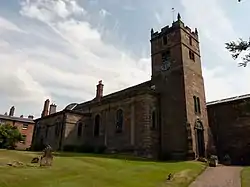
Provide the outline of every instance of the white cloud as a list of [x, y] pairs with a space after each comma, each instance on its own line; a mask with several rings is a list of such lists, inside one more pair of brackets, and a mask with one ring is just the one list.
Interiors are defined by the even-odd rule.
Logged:
[[106, 18], [107, 16], [111, 15], [111, 13], [104, 9], [101, 9], [99, 12], [99, 13], [102, 18]]
[[[28, 107], [35, 115], [39, 115], [41, 111], [44, 99], [48, 97], [55, 101], [53, 97], [57, 96], [57, 103], [60, 103], [59, 109], [63, 108], [70, 102], [80, 102], [91, 99], [95, 96], [95, 91], [97, 82], [102, 79], [104, 83], [104, 93], [107, 94], [150, 79], [151, 67], [151, 59], [142, 59], [136, 60], [123, 51], [112, 45], [105, 42], [102, 37], [102, 33], [92, 26], [89, 22], [83, 21], [84, 16], [88, 16], [89, 13], [74, 0], [23, 0], [21, 6], [20, 14], [25, 17], [41, 21], [48, 26], [41, 25], [28, 32], [22, 30], [12, 23], [0, 17], [0, 33], [5, 32], [9, 30], [24, 34], [30, 34], [29, 42], [34, 41], [32, 37], [36, 36], [36, 44], [31, 47], [24, 42], [20, 44], [18, 49], [14, 41], [12, 43], [0, 37], [0, 60], [6, 68], [0, 70], [0, 92], [8, 101], [14, 105], [22, 106], [21, 111]], [[218, 66], [217, 68], [204, 68], [204, 74], [206, 86], [206, 91], [208, 100], [212, 100], [238, 94], [245, 93], [250, 87], [240, 80], [249, 80], [250, 77], [249, 68], [242, 69], [237, 69], [230, 74], [227, 67], [233, 68], [234, 65], [228, 53], [224, 49], [224, 42], [232, 39], [237, 36], [230, 22], [214, 0], [207, 2], [201, 2], [196, 0], [182, 0], [183, 5], [187, 7], [186, 13], [183, 17], [186, 23], [199, 28], [202, 44], [207, 48], [211, 48], [208, 44], [212, 43], [213, 49], [224, 59], [231, 60], [228, 66], [216, 59]], [[213, 14], [208, 16], [204, 15], [204, 11], [210, 6], [213, 7]], [[168, 23], [167, 18], [160, 14], [156, 17], [163, 23]], [[118, 20], [114, 26], [113, 32], [122, 27], [122, 24]], [[98, 12], [103, 16], [107, 16], [107, 11]], [[55, 45], [44, 44], [43, 41], [48, 41]], [[7, 110], [0, 107], [1, 113]], [[191, 1], [196, 6], [189, 6]], [[206, 59], [214, 60], [215, 58], [206, 57]], [[195, 7], [201, 5], [201, 9]], [[39, 35], [36, 34], [39, 29]], [[64, 101], [62, 98], [68, 98]]]
[[21, 14], [31, 18], [35, 18], [41, 21], [55, 21], [60, 18], [65, 19], [71, 16], [83, 15], [86, 13], [84, 9], [78, 5], [76, 1], [74, 0], [22, 0], [21, 3], [22, 8], [20, 12]]
[[[202, 48], [202, 55], [206, 61], [203, 60], [204, 73], [205, 85], [207, 100], [211, 101], [212, 100], [220, 99], [237, 95], [244, 94], [250, 91], [250, 86], [244, 83], [247, 79], [248, 81], [250, 77], [250, 68], [237, 68], [237, 62], [232, 60], [230, 53], [225, 49], [225, 43], [229, 41], [237, 39], [240, 35], [234, 28], [233, 24], [227, 16], [225, 11], [220, 5], [218, 1], [214, 0], [207, 1], [193, 0], [181, 0], [182, 5], [185, 7], [185, 13], [183, 17], [186, 23], [190, 24], [193, 28], [197, 27], [199, 31], [201, 44]], [[216, 54], [213, 56], [206, 56], [205, 50], [206, 51], [210, 50], [212, 54]], [[210, 65], [212, 62], [212, 66]]]
[[[4, 68], [0, 68], [0, 75], [1, 77], [0, 82], [1, 88], [0, 88], [2, 96], [3, 95], [10, 100], [16, 103], [32, 103], [36, 105], [41, 102], [44, 98], [49, 97], [49, 96], [40, 84], [34, 80], [27, 70], [25, 68], [25, 61], [23, 62], [25, 58], [24, 56], [17, 51], [12, 51], [14, 52], [9, 51], [10, 49], [8, 45], [4, 45], [3, 49], [0, 44], [0, 50], [4, 49], [5, 51], [2, 53], [0, 53], [0, 58], [2, 62], [3, 64], [4, 62]], [[1, 40], [0, 43], [2, 43]]]
[[158, 12], [155, 12], [155, 17], [157, 21], [161, 26], [162, 23], [162, 19]]
[[24, 31], [17, 26], [11, 22], [2, 17], [0, 17], [0, 33], [7, 30], [15, 31], [25, 33], [25, 31]]
[[[222, 57], [224, 62], [230, 59], [227, 51], [225, 49], [225, 42], [226, 42], [238, 37], [238, 36], [234, 28], [232, 23], [226, 15], [225, 11], [219, 5], [217, 0], [204, 1], [196, 0], [181, 0], [182, 4], [185, 8], [184, 20], [186, 20], [193, 27], [198, 27], [200, 35], [207, 40], [202, 42], [207, 42], [209, 39], [213, 43], [214, 51], [218, 53]], [[193, 4], [195, 6], [189, 6]]]
[[[52, 42], [58, 42], [59, 48], [53, 48], [49, 46], [44, 47], [37, 43], [34, 47], [30, 48], [25, 45], [19, 51], [13, 46], [5, 47], [8, 43], [0, 40], [0, 46], [5, 50], [9, 49], [9, 55], [1, 54], [0, 59], [4, 59], [11, 63], [7, 72], [13, 72], [5, 76], [5, 80], [14, 80], [15, 87], [10, 86], [8, 81], [0, 83], [7, 85], [4, 89], [6, 96], [14, 103], [21, 102], [37, 102], [41, 105], [46, 97], [50, 98], [54, 95], [61, 97], [70, 97], [71, 101], [59, 102], [64, 105], [58, 107], [61, 109], [70, 102], [80, 102], [91, 99], [95, 96], [96, 85], [101, 78], [105, 86], [104, 93], [107, 94], [150, 79], [150, 59], [135, 60], [112, 45], [103, 42], [101, 34], [88, 23], [74, 17], [74, 14], [84, 9], [77, 4], [76, 1], [64, 0], [55, 1], [41, 0], [31, 1], [25, 0], [22, 4], [20, 12], [23, 16], [39, 20], [46, 24], [67, 43], [59, 42], [57, 38], [53, 38], [49, 35], [43, 36], [42, 39], [48, 38]], [[36, 114], [40, 114], [36, 104]], [[15, 71], [10, 69], [15, 66]], [[8, 96], [8, 93], [13, 93], [13, 95]], [[68, 8], [71, 6], [76, 8]], [[20, 91], [16, 92], [17, 88]]]

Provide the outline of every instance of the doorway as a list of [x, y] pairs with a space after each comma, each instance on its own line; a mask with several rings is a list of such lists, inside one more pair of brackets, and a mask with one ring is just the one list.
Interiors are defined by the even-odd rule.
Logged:
[[203, 125], [201, 121], [197, 121], [195, 127], [196, 134], [197, 150], [198, 157], [205, 157], [205, 147], [204, 134], [204, 130]]

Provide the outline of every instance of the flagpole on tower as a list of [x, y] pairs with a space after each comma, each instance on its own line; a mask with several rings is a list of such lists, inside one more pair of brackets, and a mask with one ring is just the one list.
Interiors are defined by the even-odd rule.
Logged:
[[175, 17], [175, 10], [176, 9], [172, 8], [173, 19], [173, 23], [174, 23]]

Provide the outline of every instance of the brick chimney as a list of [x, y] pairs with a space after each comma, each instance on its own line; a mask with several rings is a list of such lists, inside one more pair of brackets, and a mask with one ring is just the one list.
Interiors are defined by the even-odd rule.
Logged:
[[9, 114], [9, 116], [14, 116], [15, 108], [13, 105], [10, 109]]
[[100, 80], [97, 86], [96, 95], [96, 100], [100, 101], [103, 96], [103, 89], [104, 85], [102, 84], [102, 80]]
[[35, 117], [33, 115], [29, 115], [28, 118], [29, 119], [33, 119]]
[[49, 115], [56, 113], [56, 108], [57, 106], [56, 105], [52, 103], [50, 106], [49, 113]]
[[49, 106], [50, 100], [48, 99], [44, 102], [44, 106], [41, 117], [44, 117], [48, 115], [49, 111]]

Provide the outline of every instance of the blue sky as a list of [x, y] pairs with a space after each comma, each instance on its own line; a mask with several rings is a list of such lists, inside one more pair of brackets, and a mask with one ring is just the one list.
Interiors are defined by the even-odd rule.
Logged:
[[193, 28], [197, 27], [199, 31], [203, 71], [207, 101], [215, 100], [238, 95], [250, 93], [250, 85], [245, 82], [250, 79], [250, 67], [238, 68], [237, 61], [232, 60], [231, 56], [225, 49], [225, 42], [239, 38], [248, 38], [250, 24], [247, 18], [250, 2], [246, 1], [239, 3], [235, 0], [210, 0], [206, 2], [198, 0], [159, 0], [155, 1], [143, 0], [46, 0], [0, 0], [0, 61], [1, 65], [0, 74], [0, 113], [6, 113], [12, 105], [16, 106], [16, 115], [27, 115], [32, 114], [39, 118], [42, 109], [44, 100], [48, 98], [58, 105], [59, 110], [63, 108], [68, 104], [74, 102], [81, 102], [91, 99], [95, 96], [96, 84], [101, 78], [104, 83], [104, 95], [150, 79], [150, 29], [160, 30], [161, 27], [171, 24], [173, 18], [171, 8], [174, 7], [180, 13], [185, 24]]

